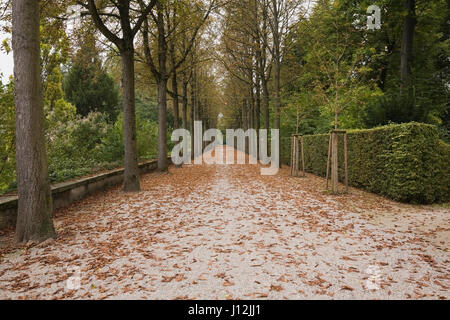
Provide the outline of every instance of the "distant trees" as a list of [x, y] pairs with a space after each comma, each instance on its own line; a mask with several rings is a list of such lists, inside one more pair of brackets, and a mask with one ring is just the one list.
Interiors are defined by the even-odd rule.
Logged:
[[268, 46], [271, 52], [273, 59], [274, 85], [274, 129], [280, 129], [281, 87], [281, 66], [283, 55], [283, 47], [287, 47], [286, 42], [284, 41], [293, 21], [301, 17], [297, 9], [302, 3], [302, 1], [294, 0], [270, 0], [267, 4], [269, 15], [268, 21], [272, 35], [272, 47]]
[[[208, 18], [216, 3], [216, 0], [210, 0], [206, 7], [200, 2], [168, 1], [157, 1], [156, 6], [156, 13], [153, 13], [144, 20], [142, 34], [142, 46], [145, 63], [146, 63], [157, 84], [158, 100], [158, 127], [159, 131], [158, 148], [158, 170], [163, 171], [168, 171], [167, 148], [167, 99], [168, 81], [171, 76], [173, 78], [172, 89], [174, 101], [174, 123], [175, 127], [179, 127], [178, 90], [177, 73], [190, 54], [200, 30]], [[183, 45], [176, 46], [177, 41]], [[190, 23], [185, 23], [188, 19]], [[143, 8], [142, 0], [141, 7]]]
[[448, 13], [446, 1], [438, 0], [423, 2], [408, 0], [397, 1], [385, 0], [376, 2], [381, 9], [382, 29], [369, 31], [366, 27], [368, 6], [374, 3], [368, 0], [356, 1], [352, 0], [334, 1], [329, 0], [307, 1], [249, 0], [227, 3], [221, 16], [222, 34], [219, 59], [225, 70], [225, 98], [227, 102], [226, 121], [236, 124], [233, 116], [238, 118], [242, 127], [258, 127], [258, 104], [265, 127], [269, 124], [274, 128], [280, 127], [282, 134], [293, 133], [298, 127], [299, 133], [327, 132], [337, 125], [343, 128], [364, 128], [395, 122], [417, 121], [430, 123], [440, 126], [444, 135], [448, 127], [449, 65], [446, 60], [448, 49], [448, 32], [446, 26]]
[[[302, 16], [301, 6], [307, 1], [275, 0], [247, 0], [238, 2], [230, 2], [225, 7], [222, 22], [221, 54], [219, 58], [227, 73], [226, 89], [236, 92], [230, 95], [230, 102], [235, 110], [239, 110], [237, 115], [240, 119], [240, 124], [243, 129], [253, 128], [257, 130], [262, 127], [280, 129], [281, 117], [281, 99], [282, 87], [281, 70], [283, 58], [289, 48], [288, 35], [293, 26]], [[270, 109], [271, 105], [273, 111], [271, 116]], [[237, 87], [235, 82], [241, 83]], [[236, 93], [239, 98], [236, 102]]]

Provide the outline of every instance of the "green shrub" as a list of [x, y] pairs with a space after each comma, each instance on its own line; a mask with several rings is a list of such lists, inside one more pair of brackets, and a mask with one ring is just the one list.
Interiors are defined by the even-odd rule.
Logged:
[[[97, 172], [117, 168], [123, 165], [124, 152], [123, 137], [123, 117], [119, 116], [115, 123], [109, 123], [107, 115], [93, 111], [86, 117], [77, 116], [72, 105], [65, 103], [61, 103], [53, 110], [47, 110], [46, 119], [46, 140], [49, 170], [49, 176], [52, 183], [62, 182]], [[155, 158], [157, 154], [157, 124], [147, 119], [143, 119], [138, 116], [136, 120], [137, 126], [137, 145], [139, 161]], [[15, 150], [0, 149], [0, 195], [17, 189], [15, 173]], [[4, 131], [3, 117], [0, 117], [0, 134]], [[13, 121], [11, 126], [7, 128], [10, 132], [10, 136], [14, 138]], [[10, 116], [14, 120], [14, 113], [12, 107]], [[0, 140], [6, 144], [3, 133]]]
[[15, 124], [14, 101], [14, 84], [11, 82], [5, 85], [3, 85], [0, 80], [0, 195], [2, 191], [7, 192], [14, 188], [14, 182], [16, 178], [15, 169]]
[[[349, 185], [391, 198], [398, 201], [425, 204], [450, 201], [449, 187], [450, 183], [449, 165], [450, 161], [450, 146], [439, 139], [438, 131], [434, 126], [417, 123], [410, 123], [398, 125], [392, 125], [366, 130], [354, 130], [348, 131], [348, 151]], [[311, 135], [304, 137], [305, 149], [305, 159], [307, 171], [322, 176], [326, 176], [326, 165], [328, 150], [329, 134]], [[282, 159], [283, 163], [289, 163], [290, 151], [290, 141], [285, 138], [282, 142]], [[339, 175], [342, 182], [344, 177], [343, 154], [343, 139], [339, 138]]]

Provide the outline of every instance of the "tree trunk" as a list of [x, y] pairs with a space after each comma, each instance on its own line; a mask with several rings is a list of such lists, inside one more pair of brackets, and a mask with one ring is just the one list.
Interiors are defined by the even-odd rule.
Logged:
[[249, 109], [249, 118], [248, 116], [249, 122], [249, 128], [250, 128], [254, 129], [256, 125], [255, 124], [255, 96], [254, 92], [253, 81], [252, 83], [249, 87], [250, 100], [249, 101], [250, 104]]
[[415, 0], [404, 0], [404, 7], [406, 11], [407, 9], [407, 14], [404, 19], [403, 28], [402, 42], [401, 49], [401, 83], [402, 89], [407, 88], [410, 84], [410, 75], [413, 53], [413, 44], [416, 21], [415, 12]]
[[124, 122], [123, 126], [124, 134], [125, 162], [125, 168], [123, 186], [123, 191], [128, 192], [136, 192], [140, 191], [139, 171], [138, 167], [137, 150], [136, 120], [135, 115], [135, 90], [134, 67], [134, 51], [133, 44], [132, 42], [128, 44], [128, 48], [122, 52], [121, 57], [122, 57], [123, 73], [122, 79], [123, 83], [123, 104]]
[[268, 42], [267, 30], [268, 18], [267, 5], [266, 1], [262, 1], [262, 29], [261, 31], [262, 35], [262, 39], [260, 57], [260, 62], [259, 69], [261, 82], [262, 92], [262, 105], [264, 121], [264, 128], [268, 130], [270, 129], [270, 119], [269, 100], [268, 79], [266, 76], [267, 54], [267, 40]]
[[[275, 87], [274, 89], [275, 93], [274, 100], [274, 128], [275, 130], [280, 129], [280, 107], [281, 103], [280, 94], [280, 64], [278, 60], [277, 59], [274, 63], [274, 83]], [[280, 154], [279, 143], [278, 144], [278, 154]]]
[[[254, 31], [256, 35], [255, 44], [255, 76], [256, 105], [255, 110], [255, 128], [257, 132], [258, 138], [259, 136], [260, 123], [261, 101], [261, 70], [264, 74], [264, 68], [261, 69], [262, 63], [261, 40], [260, 24], [261, 22], [259, 16], [258, 4], [258, 0], [254, 0], [255, 26], [254, 25], [255, 30]], [[258, 146], [259, 144], [259, 139], [258, 140]]]
[[[281, 51], [280, 47], [281, 45], [281, 41], [279, 31], [279, 12], [276, 10], [277, 6], [277, 1], [273, 0], [274, 16], [273, 38], [274, 62], [273, 60], [274, 72], [274, 129], [280, 129], [280, 114], [281, 102], [280, 93], [281, 87], [280, 83], [281, 71]], [[280, 154], [280, 150], [278, 150], [278, 154]]]
[[188, 98], [188, 84], [187, 82], [183, 82], [183, 90], [182, 109], [182, 125], [183, 129], [187, 130], [188, 129], [187, 120], [187, 116]]
[[332, 192], [335, 194], [339, 193], [338, 192], [338, 182], [339, 184], [338, 177], [338, 134], [334, 132], [332, 132], [332, 157], [331, 155], [332, 163], [331, 175], [332, 185]]
[[167, 72], [167, 45], [165, 32], [164, 11], [163, 6], [159, 0], [156, 5], [157, 9], [157, 18], [158, 40], [158, 51], [159, 77], [157, 77], [158, 91], [158, 171], [167, 172], [168, 170], [167, 136], [167, 83], [168, 79]]
[[[178, 84], [178, 76], [176, 68], [175, 70], [176, 64], [176, 57], [175, 42], [171, 40], [169, 48], [171, 68], [173, 69], [172, 76], [172, 82], [173, 102], [174, 124], [174, 129], [180, 129], [179, 116], [179, 107]], [[173, 28], [169, 17], [169, 13], [168, 13], [167, 21], [169, 30]], [[177, 13], [176, 6], [175, 5], [173, 12], [173, 18], [175, 22]]]
[[17, 176], [19, 195], [17, 220], [15, 238], [15, 243], [25, 243], [30, 240], [40, 242], [56, 236], [52, 218], [52, 199], [49, 181], [47, 159], [45, 146], [44, 123], [43, 101], [41, 83], [40, 67], [39, 2], [31, 0], [14, 0], [12, 10], [13, 41], [15, 88], [16, 118], [16, 142]]
[[195, 84], [196, 80], [195, 73], [194, 71], [194, 76], [191, 83], [191, 120], [190, 118], [191, 126], [191, 159], [193, 160], [195, 159], [194, 148], [195, 136], [194, 131], [195, 117], [196, 119], [195, 111], [196, 107], [195, 106], [196, 102], [195, 89]]
[[339, 114], [336, 110], [335, 112], [335, 116], [334, 125], [334, 129], [337, 130], [338, 128]]
[[270, 116], [269, 101], [269, 97], [268, 84], [266, 80], [262, 78], [262, 105], [264, 121], [264, 128], [268, 130], [270, 129]]
[[261, 102], [261, 84], [259, 75], [257, 75], [256, 80], [256, 99], [255, 118], [255, 130], [256, 128], [258, 135], [259, 133], [260, 126], [260, 122]]
[[176, 69], [173, 73], [172, 80], [173, 100], [174, 123], [174, 129], [178, 129], [180, 128], [179, 119], [179, 105], [178, 86], [177, 74]]
[[167, 80], [164, 78], [158, 80], [158, 170], [164, 172], [168, 171], [168, 163], [167, 156], [168, 158], [167, 145]]
[[242, 106], [243, 124], [243, 128], [242, 128], [245, 132], [248, 128], [248, 122], [247, 113], [248, 115], [247, 107], [247, 103], [246, 99], [243, 99]]
[[280, 129], [280, 112], [281, 102], [280, 93], [281, 87], [280, 83], [281, 71], [281, 41], [279, 29], [280, 20], [280, 12], [276, 9], [278, 8], [278, 4], [276, 0], [272, 0], [273, 6], [274, 15], [273, 20], [273, 33], [274, 67], [274, 89], [275, 93], [274, 98], [274, 129]]
[[279, 61], [275, 61], [274, 64], [274, 87], [275, 92], [274, 99], [274, 129], [280, 129], [280, 108], [281, 104], [280, 91], [280, 65]]

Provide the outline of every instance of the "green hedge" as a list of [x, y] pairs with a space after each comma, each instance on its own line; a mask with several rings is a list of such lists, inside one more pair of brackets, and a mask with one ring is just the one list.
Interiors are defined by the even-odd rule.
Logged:
[[[450, 146], [439, 139], [438, 132], [434, 126], [418, 123], [398, 124], [366, 130], [354, 130], [348, 131], [348, 151], [349, 185], [385, 196], [401, 202], [426, 204], [450, 201], [449, 187], [450, 183], [449, 165], [450, 161]], [[329, 134], [304, 136], [306, 171], [325, 177], [328, 150]], [[290, 151], [290, 145], [289, 138], [283, 138], [281, 146], [282, 162], [289, 165]], [[344, 174], [342, 137], [340, 138], [339, 153], [339, 174], [342, 182]]]

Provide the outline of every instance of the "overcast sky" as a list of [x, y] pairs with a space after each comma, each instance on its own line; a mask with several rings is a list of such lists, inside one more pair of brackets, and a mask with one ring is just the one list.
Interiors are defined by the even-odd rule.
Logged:
[[13, 70], [13, 57], [11, 52], [9, 55], [5, 55], [7, 54], [3, 52], [0, 52], [0, 73], [4, 74], [3, 75], [2, 78], [2, 82], [4, 83], [8, 82], [8, 79], [11, 74], [12, 76]]
[[[1, 79], [3, 83], [9, 82], [8, 81], [9, 76], [13, 74], [13, 55], [11, 51], [8, 55], [5, 52], [0, 50], [0, 73], [3, 74]], [[9, 37], [10, 35], [5, 34], [0, 31], [0, 43], [5, 39]]]

